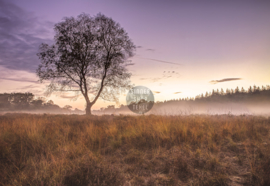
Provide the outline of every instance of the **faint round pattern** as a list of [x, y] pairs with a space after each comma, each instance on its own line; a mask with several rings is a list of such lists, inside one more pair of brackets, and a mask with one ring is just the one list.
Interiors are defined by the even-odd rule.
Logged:
[[129, 109], [133, 112], [139, 114], [143, 114], [151, 110], [154, 104], [154, 96], [152, 92], [149, 88], [142, 86], [136, 86], [129, 90], [129, 91], [126, 97], [126, 103]]

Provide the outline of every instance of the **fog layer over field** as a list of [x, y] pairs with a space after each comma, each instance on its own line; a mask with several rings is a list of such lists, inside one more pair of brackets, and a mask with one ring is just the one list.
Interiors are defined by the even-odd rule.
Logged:
[[[234, 90], [226, 90], [226, 93], [222, 90], [214, 90], [210, 93], [202, 94], [193, 98], [166, 100], [162, 102], [156, 101], [153, 107], [149, 112], [145, 113], [147, 115], [151, 114], [160, 115], [178, 115], [201, 114], [207, 114], [211, 115], [222, 114], [245, 115], [270, 115], [270, 86], [260, 88], [260, 87], [252, 86], [247, 91], [243, 89], [240, 91], [238, 87]], [[57, 105], [51, 100], [41, 97], [36, 97], [31, 93], [13, 93], [11, 94], [0, 94], [0, 113], [11, 113], [15, 112], [32, 113], [69, 114], [85, 114], [85, 110], [80, 110], [67, 105], [62, 108]], [[117, 109], [114, 105], [110, 105], [105, 108], [101, 108], [98, 110], [93, 110], [92, 113], [97, 115], [110, 114], [119, 115], [117, 114], [138, 115], [131, 111], [127, 106], [122, 104]], [[148, 103], [142, 100], [136, 104], [144, 103]]]
[[192, 114], [209, 114], [211, 115], [220, 114], [247, 115], [270, 115], [270, 106], [267, 102], [266, 104], [260, 103], [259, 104], [253, 103], [241, 103], [230, 102], [226, 103], [210, 103], [206, 104], [202, 103], [185, 103], [181, 105], [173, 104], [168, 104], [160, 106], [154, 105], [153, 109], [148, 113], [162, 115], [172, 115], [185, 114], [183, 115]]

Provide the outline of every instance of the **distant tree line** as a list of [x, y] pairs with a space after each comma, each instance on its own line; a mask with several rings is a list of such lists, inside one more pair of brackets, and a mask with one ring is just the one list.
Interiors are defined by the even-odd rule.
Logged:
[[[270, 101], [270, 87], [269, 85], [260, 87], [255, 85], [250, 87], [246, 91], [242, 86], [241, 90], [238, 86], [234, 89], [225, 89], [227, 90], [221, 89], [213, 90], [210, 92], [206, 92], [204, 95], [203, 93], [194, 97], [190, 97], [175, 99], [160, 101], [155, 102], [156, 106], [158, 107], [169, 104], [178, 103], [180, 104], [186, 102], [191, 102], [198, 103], [202, 102], [206, 103], [215, 102], [242, 102], [246, 103], [255, 102], [260, 102], [269, 103]], [[121, 107], [116, 109], [114, 105], [110, 105], [106, 108], [101, 108], [100, 111], [104, 113], [113, 113], [124, 111], [128, 111], [128, 110], [127, 106], [123, 105], [119, 106]]]
[[242, 86], [241, 90], [238, 86], [234, 89], [226, 89], [226, 91], [222, 90], [224, 89], [218, 90], [220, 89], [214, 90], [213, 88], [212, 92], [207, 92], [204, 94], [198, 95], [195, 97], [195, 101], [235, 101], [233, 102], [242, 101], [248, 102], [259, 101], [270, 101], [270, 87], [269, 85], [260, 87], [255, 85], [252, 87], [251, 85], [246, 91]]
[[[164, 102], [159, 101], [155, 102], [157, 107], [168, 104], [173, 103], [178, 103], [191, 102], [198, 103], [202, 102], [206, 103], [215, 102], [239, 102], [248, 103], [252, 102], [258, 103], [256, 102], [270, 103], [270, 85], [260, 87], [255, 85], [250, 87], [246, 91], [242, 86], [241, 90], [238, 86], [234, 89], [226, 89], [225, 91], [222, 89], [213, 90], [204, 94], [197, 95], [196, 97], [191, 97], [175, 99], [168, 100], [162, 101]], [[8, 93], [0, 94], [0, 111], [31, 111], [38, 110], [46, 112], [71, 113], [81, 114], [84, 112], [76, 108], [74, 111], [71, 110], [72, 106], [67, 105], [62, 108], [54, 103], [52, 100], [46, 101], [45, 97], [35, 97], [34, 94], [27, 92], [29, 93]], [[108, 105], [106, 109], [104, 107], [99, 110], [92, 110], [96, 114], [101, 113], [105, 114], [107, 113], [130, 112], [127, 106], [122, 104], [118, 109], [113, 105]]]
[[[56, 104], [51, 100], [46, 101], [46, 98], [42, 97], [37, 97], [32, 93], [28, 92], [26, 93], [6, 93], [0, 94], [0, 111], [44, 111], [57, 112], [66, 113], [71, 112], [71, 110], [72, 106], [67, 105], [62, 108]], [[79, 111], [77, 108], [75, 111]]]
[[254, 86], [250, 86], [246, 91], [242, 86], [241, 90], [238, 86], [234, 89], [226, 89], [225, 91], [221, 87], [220, 91], [219, 89], [214, 90], [214, 89], [210, 92], [206, 92], [204, 95], [203, 93], [194, 97], [189, 97], [176, 99], [166, 100], [163, 102], [155, 102], [158, 103], [176, 102], [179, 101], [191, 101], [200, 102], [205, 101], [209, 102], [216, 101], [245, 101], [249, 102], [256, 101], [270, 101], [270, 87], [269, 85], [260, 87], [255, 85]]

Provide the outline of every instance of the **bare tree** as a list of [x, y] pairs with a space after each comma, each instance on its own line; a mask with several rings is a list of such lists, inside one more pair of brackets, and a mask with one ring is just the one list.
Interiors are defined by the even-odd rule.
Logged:
[[118, 23], [102, 14], [92, 17], [84, 13], [75, 18], [64, 18], [64, 21], [56, 24], [54, 29], [56, 33], [54, 39], [56, 43], [51, 46], [42, 43], [38, 55], [41, 61], [37, 71], [40, 81], [47, 80], [51, 82], [47, 90], [48, 95], [55, 91], [74, 91], [76, 95], [82, 94], [86, 102], [86, 114], [91, 116], [91, 108], [100, 97], [105, 100], [118, 102], [118, 95], [131, 87], [130, 80], [131, 73], [128, 73], [127, 66], [132, 64], [127, 58], [134, 56], [135, 46], [128, 36], [126, 32]]

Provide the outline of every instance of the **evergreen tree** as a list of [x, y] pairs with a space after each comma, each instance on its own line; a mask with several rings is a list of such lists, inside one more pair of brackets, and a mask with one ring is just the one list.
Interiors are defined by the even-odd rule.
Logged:
[[255, 84], [253, 87], [253, 92], [256, 92], [257, 88]]
[[212, 96], [215, 95], [215, 90], [213, 88], [212, 92]]
[[220, 93], [222, 95], [224, 95], [224, 91], [222, 87]]
[[248, 92], [249, 94], [253, 92], [252, 89], [251, 85], [248, 89]]
[[237, 86], [235, 90], [236, 95], [238, 92], [239, 94], [239, 87]]

